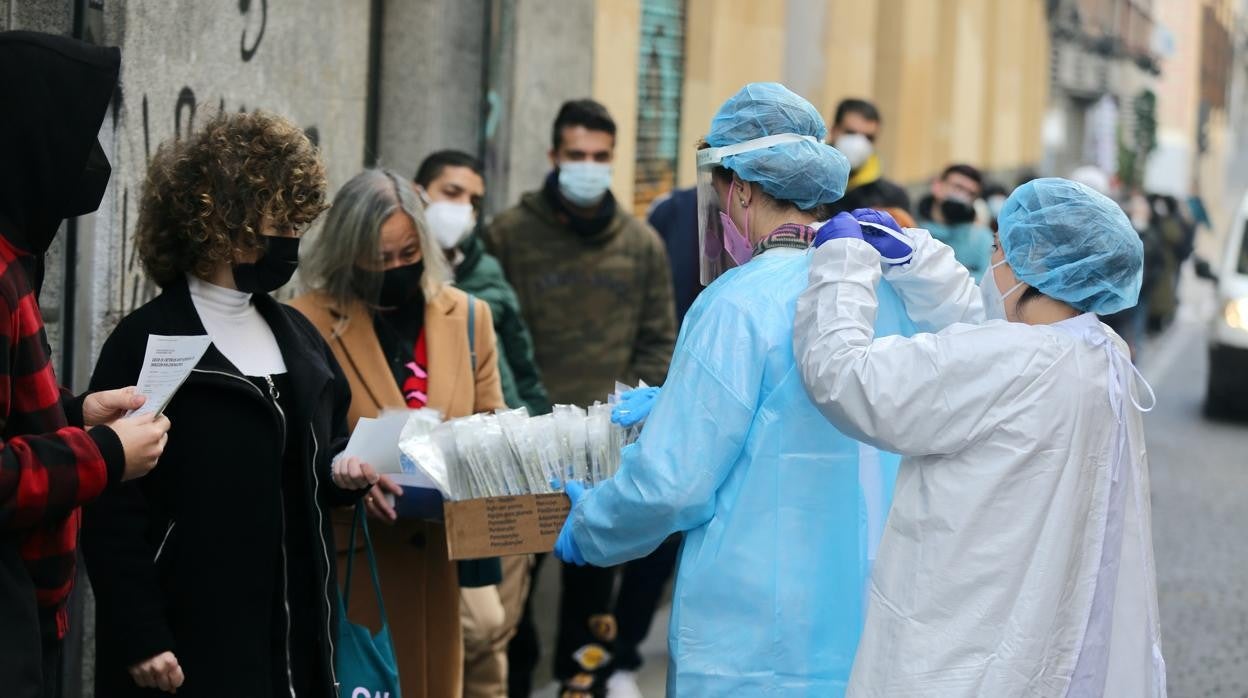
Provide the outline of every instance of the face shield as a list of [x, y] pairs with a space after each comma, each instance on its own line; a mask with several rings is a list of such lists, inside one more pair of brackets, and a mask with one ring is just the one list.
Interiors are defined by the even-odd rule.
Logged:
[[728, 157], [783, 144], [803, 141], [818, 142], [814, 136], [786, 133], [767, 136], [721, 147], [705, 148], [697, 151], [697, 189], [701, 284], [708, 285], [728, 270], [749, 261], [753, 252], [753, 244], [738, 231], [727, 214], [730, 200], [721, 201], [712, 173]]

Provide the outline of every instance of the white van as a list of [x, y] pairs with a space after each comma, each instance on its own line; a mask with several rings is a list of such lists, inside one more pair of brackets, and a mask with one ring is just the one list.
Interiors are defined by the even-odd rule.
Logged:
[[1209, 373], [1205, 403], [1205, 413], [1212, 417], [1233, 411], [1248, 410], [1248, 233], [1248, 195], [1246, 195], [1235, 217], [1227, 238], [1224, 256], [1216, 272], [1218, 309], [1211, 321], [1209, 335]]

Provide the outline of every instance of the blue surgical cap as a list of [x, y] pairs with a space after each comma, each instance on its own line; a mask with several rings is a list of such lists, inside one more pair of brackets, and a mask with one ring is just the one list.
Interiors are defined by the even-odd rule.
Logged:
[[1110, 314], [1136, 306], [1142, 280], [1143, 258], [1142, 241], [1121, 208], [1109, 198], [1080, 183], [1060, 178], [1045, 178], [1031, 181], [1017, 188], [1006, 201], [999, 216], [999, 237], [1006, 260], [1018, 278], [1048, 296], [1066, 303], [1083, 312]]
[[721, 164], [745, 181], [759, 184], [766, 193], [779, 200], [794, 202], [800, 209], [807, 210], [839, 200], [845, 192], [850, 166], [847, 159], [836, 149], [823, 143], [826, 127], [820, 114], [809, 102], [778, 83], [750, 83], [725, 102], [714, 116], [706, 141], [712, 148], [732, 145], [766, 136], [789, 133], [814, 137], [818, 142], [805, 141], [786, 143], [725, 157]]

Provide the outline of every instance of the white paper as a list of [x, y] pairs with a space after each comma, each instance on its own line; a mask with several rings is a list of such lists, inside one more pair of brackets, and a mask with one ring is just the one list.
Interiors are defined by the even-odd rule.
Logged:
[[409, 411], [387, 411], [377, 418], [360, 418], [345, 449], [338, 457], [356, 456], [380, 473], [398, 473], [402, 471], [399, 455], [399, 444], [400, 436], [409, 416]]
[[149, 335], [143, 365], [137, 383], [137, 393], [148, 398], [143, 406], [131, 412], [135, 416], [163, 412], [180, 386], [184, 383], [211, 343], [211, 339], [207, 335], [189, 336], [173, 336]]

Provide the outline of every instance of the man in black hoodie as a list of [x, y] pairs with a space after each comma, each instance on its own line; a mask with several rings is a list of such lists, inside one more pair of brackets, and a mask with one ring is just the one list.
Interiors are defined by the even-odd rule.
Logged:
[[63, 219], [97, 209], [111, 170], [96, 137], [116, 84], [120, 60], [119, 50], [95, 47], [62, 37], [23, 32], [0, 32], [0, 94], [6, 99], [0, 110], [0, 693], [7, 698], [55, 698], [60, 695], [61, 645], [68, 626], [66, 603], [73, 585], [81, 506], [118, 482], [145, 474], [154, 466], [164, 446], [169, 421], [162, 416], [123, 418], [124, 413], [144, 403], [130, 388], [72, 397], [56, 383], [37, 297], [43, 278], [43, 257]]

